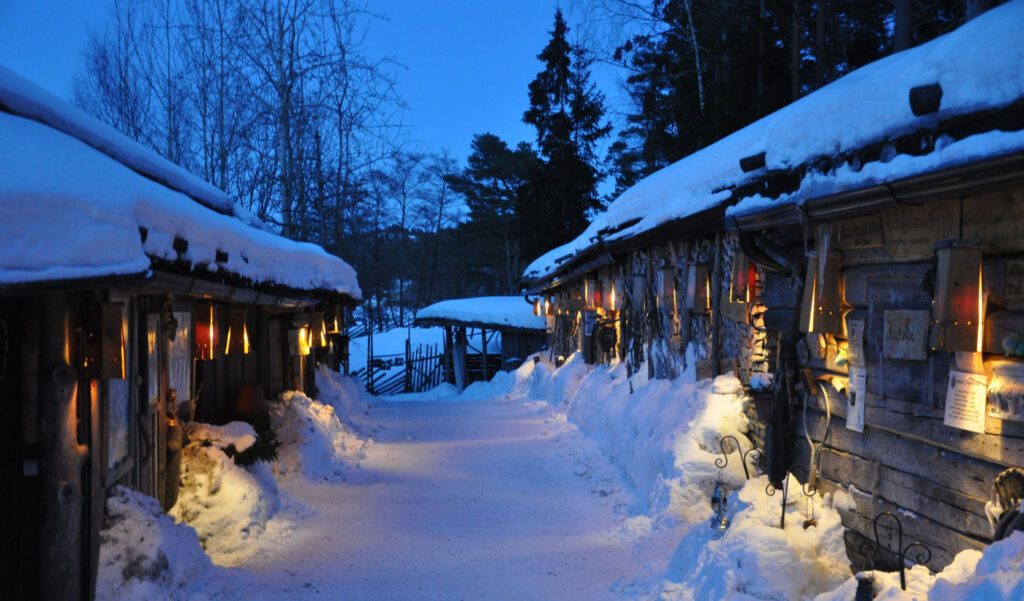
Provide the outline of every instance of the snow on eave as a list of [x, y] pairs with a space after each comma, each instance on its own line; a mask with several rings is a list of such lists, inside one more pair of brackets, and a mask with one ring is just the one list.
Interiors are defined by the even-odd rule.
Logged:
[[[740, 199], [731, 192], [773, 172], [789, 172], [817, 161], [852, 152], [921, 129], [929, 129], [942, 120], [1008, 106], [1024, 98], [1024, 45], [1020, 44], [1020, 31], [1024, 29], [1024, 0], [1013, 0], [976, 18], [952, 32], [927, 43], [873, 62], [655, 173], [623, 192], [579, 237], [533, 261], [524, 272], [523, 281], [542, 282], [571, 266], [586, 250], [607, 241], [629, 239], [669, 221], [683, 219], [712, 206]], [[909, 95], [911, 88], [939, 83], [943, 92], [939, 111], [916, 117], [910, 109]], [[740, 160], [764, 153], [764, 165], [748, 174], [740, 167]], [[640, 218], [634, 225], [619, 229], [620, 224]], [[614, 231], [605, 238], [598, 234], [603, 231]]]
[[[0, 215], [0, 240], [0, 286], [22, 286], [26, 284], [118, 276], [148, 272], [162, 260], [191, 268], [197, 276], [218, 279], [228, 275], [263, 286], [276, 286], [298, 291], [325, 291], [360, 299], [361, 294], [353, 267], [314, 244], [293, 241], [249, 225], [232, 216], [214, 210], [144, 176], [75, 137], [35, 120], [0, 111]], [[174, 240], [188, 240], [188, 248], [180, 253]]]
[[181, 193], [217, 211], [232, 215], [232, 201], [226, 193], [174, 163], [160, 156], [101, 121], [39, 87], [0, 64], [0, 109], [19, 116], [36, 121], [76, 138], [144, 176]]
[[532, 315], [533, 307], [520, 296], [503, 296], [499, 297], [480, 297], [444, 300], [422, 309], [417, 313], [415, 320], [417, 324], [443, 323], [476, 327], [493, 327], [497, 329], [510, 329], [540, 331], [546, 330], [546, 317]]

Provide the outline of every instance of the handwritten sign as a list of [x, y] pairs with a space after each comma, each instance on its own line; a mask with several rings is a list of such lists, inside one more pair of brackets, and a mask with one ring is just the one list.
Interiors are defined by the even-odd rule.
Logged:
[[837, 247], [845, 250], [879, 248], [884, 247], [882, 220], [878, 215], [842, 221], [840, 235]]
[[890, 310], [884, 312], [884, 327], [883, 354], [885, 358], [891, 359], [914, 360], [924, 360], [928, 357], [926, 345], [928, 334], [929, 311]]
[[846, 428], [863, 434], [864, 428], [866, 396], [867, 396], [866, 375], [866, 371], [863, 367], [851, 364], [850, 369], [850, 376], [849, 380], [850, 384], [848, 392]]
[[1005, 285], [1004, 293], [1007, 300], [1024, 300], [1024, 261], [1018, 261], [1011, 260], [1006, 262]]
[[932, 256], [934, 252], [934, 246], [937, 241], [959, 237], [960, 207], [959, 201], [944, 201], [917, 207], [909, 206], [892, 209], [883, 214], [883, 229], [885, 246], [892, 258], [920, 258]]
[[949, 376], [944, 417], [944, 425], [976, 433], [984, 433], [987, 384], [983, 376], [951, 370]]

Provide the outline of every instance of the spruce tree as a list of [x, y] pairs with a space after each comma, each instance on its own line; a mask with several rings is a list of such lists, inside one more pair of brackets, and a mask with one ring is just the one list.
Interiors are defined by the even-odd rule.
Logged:
[[534, 126], [537, 132], [537, 146], [543, 160], [532, 171], [529, 184], [519, 198], [518, 214], [524, 255], [531, 258], [572, 239], [586, 228], [588, 213], [602, 207], [596, 188], [603, 174], [597, 165], [595, 149], [597, 143], [611, 131], [611, 125], [604, 121], [604, 98], [590, 81], [590, 61], [582, 48], [568, 41], [569, 30], [560, 9], [555, 11], [555, 21], [549, 42], [538, 56], [545, 67], [529, 85], [530, 108], [524, 114], [524, 122]]

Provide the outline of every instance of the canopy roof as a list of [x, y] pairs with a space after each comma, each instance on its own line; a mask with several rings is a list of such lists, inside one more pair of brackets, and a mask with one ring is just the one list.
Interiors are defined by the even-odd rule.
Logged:
[[533, 315], [532, 306], [521, 296], [481, 297], [445, 300], [421, 309], [417, 314], [415, 321], [417, 325], [427, 326], [438, 325], [456, 325], [508, 330], [546, 331], [546, 318]]

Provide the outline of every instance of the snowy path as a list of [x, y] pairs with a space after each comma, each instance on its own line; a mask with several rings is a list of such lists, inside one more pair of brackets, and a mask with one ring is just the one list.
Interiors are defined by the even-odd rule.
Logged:
[[593, 599], [612, 598], [615, 581], [638, 570], [628, 544], [611, 535], [621, 523], [627, 498], [608, 468], [569, 427], [518, 402], [493, 401], [468, 403], [407, 403], [379, 406], [372, 415], [382, 427], [360, 468], [349, 473], [348, 482], [338, 485], [307, 485], [294, 478], [289, 483], [290, 494], [318, 509], [316, 514], [300, 523], [294, 532], [241, 567], [254, 572], [252, 597], [262, 599]]

